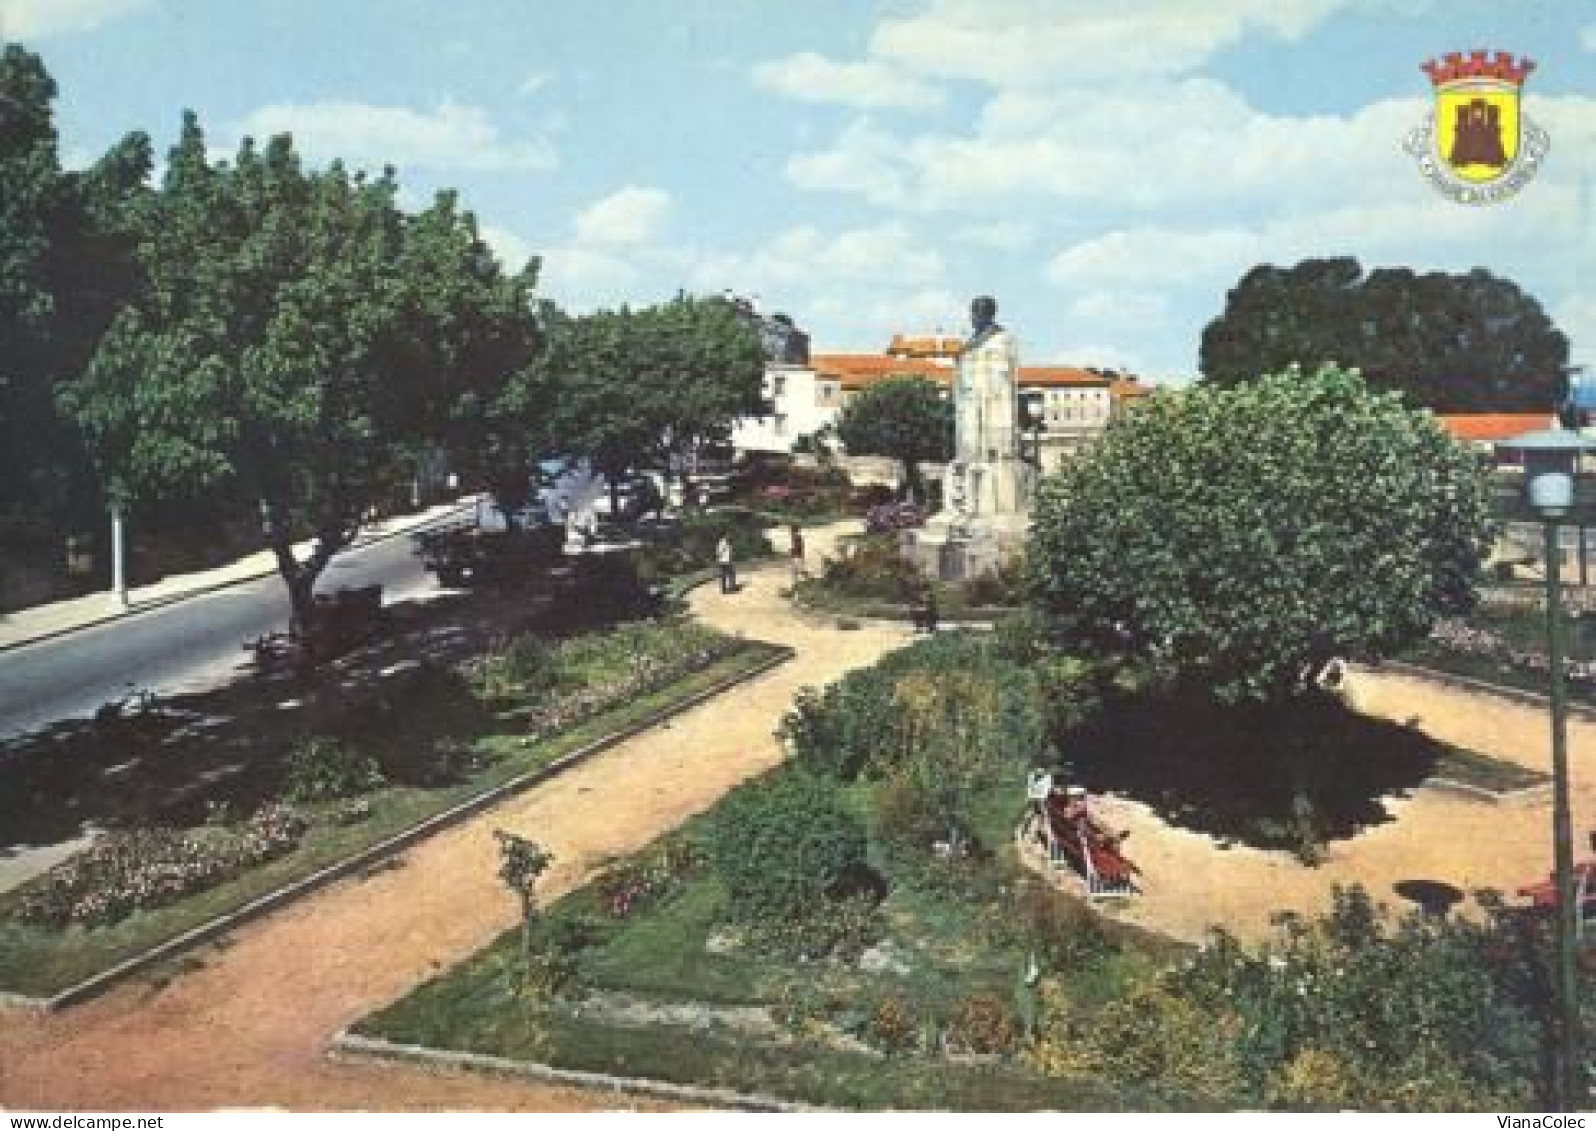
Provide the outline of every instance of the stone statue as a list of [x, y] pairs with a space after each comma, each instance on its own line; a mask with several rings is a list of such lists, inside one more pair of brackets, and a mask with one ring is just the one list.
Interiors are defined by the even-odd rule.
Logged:
[[944, 508], [920, 530], [906, 530], [900, 537], [900, 551], [928, 575], [954, 581], [977, 576], [995, 567], [1019, 549], [1026, 533], [1030, 467], [1020, 460], [1018, 420], [1018, 349], [1014, 336], [996, 323], [997, 304], [984, 295], [971, 302], [973, 333], [960, 352], [954, 385], [955, 437], [953, 459], [944, 472]]
[[1019, 459], [1017, 419], [1018, 348], [1014, 336], [996, 322], [997, 303], [990, 296], [981, 296], [971, 302], [972, 335], [960, 352], [955, 390], [955, 449], [947, 483], [949, 508], [962, 516], [1014, 514], [1023, 508]]

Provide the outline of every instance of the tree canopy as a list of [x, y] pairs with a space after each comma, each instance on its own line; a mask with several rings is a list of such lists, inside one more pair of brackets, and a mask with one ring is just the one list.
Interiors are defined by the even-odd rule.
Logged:
[[[486, 397], [527, 359], [535, 341], [526, 276], [505, 278], [478, 238], [474, 220], [445, 193], [425, 213], [409, 218], [397, 209], [392, 171], [374, 178], [333, 166], [306, 172], [286, 135], [272, 138], [262, 150], [246, 138], [234, 162], [211, 163], [197, 119], [190, 113], [168, 161], [164, 182], [138, 212], [138, 290], [112, 322], [84, 373], [65, 387], [61, 402], [83, 430], [112, 494], [123, 497], [227, 489], [258, 511], [302, 628], [310, 623], [314, 582], [333, 555], [350, 543], [363, 513], [416, 448], [444, 436], [468, 393]], [[296, 559], [293, 543], [313, 537], [310, 556]]]
[[132, 287], [130, 216], [145, 192], [142, 183], [150, 168], [149, 142], [142, 134], [130, 134], [88, 171], [64, 172], [59, 164], [52, 106], [58, 90], [38, 56], [15, 44], [0, 51], [0, 512], [61, 520], [93, 503], [94, 479], [73, 430], [57, 416], [53, 402], [56, 382], [81, 370], [114, 311], [127, 297]]
[[1113, 423], [1092, 452], [1043, 482], [1034, 508], [1029, 560], [1039, 602], [1066, 625], [1107, 647], [1147, 660], [1172, 680], [1205, 685], [1222, 700], [1280, 698], [1302, 689], [1332, 657], [1378, 657], [1424, 635], [1438, 616], [1467, 607], [1490, 529], [1488, 491], [1476, 460], [1425, 413], [1405, 408], [1395, 394], [1374, 392], [1358, 375], [1328, 367], [1309, 375], [1289, 370], [1228, 389], [1205, 387], [1157, 395]]
[[941, 462], [952, 459], [954, 424], [953, 406], [938, 385], [924, 377], [905, 376], [887, 378], [863, 388], [844, 408], [837, 423], [837, 436], [850, 455], [874, 455], [898, 460], [903, 467], [905, 481], [918, 495], [921, 484], [919, 464], [926, 461]]
[[763, 354], [757, 332], [733, 305], [721, 299], [684, 296], [642, 310], [601, 311], [575, 318], [559, 316], [549, 318], [547, 350], [536, 360], [523, 386], [522, 403], [540, 407], [527, 418], [539, 420], [543, 443], [559, 454], [584, 457], [612, 480], [637, 468], [692, 453], [701, 444], [726, 434], [737, 418], [762, 411]]
[[1258, 266], [1249, 271], [1228, 294], [1224, 312], [1204, 329], [1199, 362], [1205, 384], [1232, 386], [1295, 364], [1308, 373], [1325, 363], [1358, 368], [1372, 387], [1402, 392], [1410, 404], [1443, 412], [1466, 413], [1550, 411], [1565, 398], [1569, 343], [1535, 301], [1512, 282], [1479, 268], [1464, 274], [1418, 273], [1406, 268], [1381, 268], [1366, 274], [1353, 258], [1308, 259], [1292, 267]]

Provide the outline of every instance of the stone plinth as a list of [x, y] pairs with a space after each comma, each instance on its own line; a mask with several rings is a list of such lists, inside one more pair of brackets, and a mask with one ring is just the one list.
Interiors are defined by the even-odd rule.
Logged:
[[1011, 515], [991, 520], [976, 519], [961, 523], [943, 514], [934, 517], [925, 528], [901, 531], [899, 545], [900, 553], [919, 568], [927, 577], [948, 582], [962, 582], [992, 571], [1023, 549], [1027, 533], [1025, 516]]

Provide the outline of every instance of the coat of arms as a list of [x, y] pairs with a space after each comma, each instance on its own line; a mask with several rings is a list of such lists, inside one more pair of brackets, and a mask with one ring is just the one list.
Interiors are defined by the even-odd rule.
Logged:
[[1513, 195], [1536, 174], [1550, 147], [1549, 135], [1522, 112], [1520, 95], [1525, 80], [1535, 65], [1529, 58], [1515, 59], [1510, 52], [1475, 50], [1466, 54], [1455, 52], [1421, 65], [1433, 84], [1436, 101], [1434, 111], [1408, 137], [1405, 147], [1417, 160], [1424, 176], [1444, 195], [1462, 204], [1491, 204]]

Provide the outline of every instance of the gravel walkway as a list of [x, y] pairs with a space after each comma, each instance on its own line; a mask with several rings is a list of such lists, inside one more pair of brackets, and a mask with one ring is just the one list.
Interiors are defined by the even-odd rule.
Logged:
[[[789, 581], [788, 565], [781, 561], [743, 573], [744, 591], [723, 597], [712, 584], [694, 591], [693, 608], [708, 624], [795, 647], [795, 660], [405, 853], [392, 867], [326, 889], [195, 953], [182, 972], [165, 984], [136, 983], [55, 1016], [0, 1012], [0, 1107], [53, 1110], [192, 1110], [259, 1107], [348, 1110], [584, 1110], [648, 1105], [582, 1090], [329, 1060], [323, 1053], [331, 1034], [479, 949], [516, 921], [516, 910], [497, 879], [494, 829], [509, 827], [550, 845], [558, 860], [542, 886], [549, 898], [578, 885], [604, 860], [636, 849], [710, 805], [732, 786], [780, 760], [772, 730], [800, 686], [827, 682], [908, 639], [904, 629], [880, 625], [849, 632], [797, 620], [777, 591]], [[830, 546], [826, 532], [811, 532], [812, 554]]]
[[[585, 1110], [649, 1105], [569, 1088], [329, 1060], [324, 1049], [331, 1034], [471, 954], [515, 921], [515, 911], [495, 876], [494, 828], [513, 828], [548, 843], [558, 858], [543, 887], [549, 897], [579, 885], [601, 862], [647, 843], [780, 758], [771, 731], [800, 686], [826, 682], [906, 641], [905, 629], [869, 622], [856, 631], [837, 631], [834, 618], [796, 617], [778, 591], [789, 578], [785, 561], [746, 572], [744, 592], [722, 597], [712, 585], [694, 591], [693, 608], [709, 624], [794, 646], [796, 660], [412, 850], [387, 869], [328, 888], [199, 953], [170, 982], [134, 984], [58, 1016], [0, 1013], [0, 1106], [16, 1109], [191, 1110], [231, 1107], [360, 1110]], [[1386, 804], [1394, 819], [1333, 847], [1323, 867], [1306, 868], [1283, 854], [1222, 846], [1209, 837], [1172, 829], [1139, 805], [1107, 798], [1110, 819], [1133, 831], [1128, 850], [1143, 870], [1146, 894], [1120, 913], [1127, 919], [1195, 940], [1214, 921], [1250, 938], [1267, 934], [1269, 913], [1284, 906], [1307, 911], [1327, 906], [1332, 884], [1358, 881], [1393, 904], [1392, 883], [1418, 878], [1511, 890], [1550, 869], [1548, 801], [1495, 805], [1428, 788]], [[1497, 757], [1545, 769], [1547, 741], [1545, 713], [1388, 674], [1358, 676], [1348, 691], [1361, 708]], [[1577, 837], [1596, 824], [1596, 726], [1575, 721], [1571, 731]], [[813, 560], [829, 546], [828, 532], [811, 532]]]

